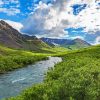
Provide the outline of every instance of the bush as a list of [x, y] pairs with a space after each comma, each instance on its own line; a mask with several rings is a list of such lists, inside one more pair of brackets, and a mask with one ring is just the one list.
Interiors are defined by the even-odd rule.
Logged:
[[44, 83], [40, 84], [41, 85], [36, 85], [24, 91], [20, 96], [13, 98], [9, 99], [12, 100], [100, 100], [100, 46], [96, 46], [98, 47], [95, 47], [78, 51], [79, 52], [74, 52], [63, 56], [63, 62], [60, 63], [56, 65], [54, 71], [53, 69], [48, 71], [47, 75], [45, 79]]

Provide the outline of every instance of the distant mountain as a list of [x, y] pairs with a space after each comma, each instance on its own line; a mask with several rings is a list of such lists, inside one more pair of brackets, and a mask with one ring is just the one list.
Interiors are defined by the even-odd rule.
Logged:
[[1, 20], [0, 23], [0, 45], [1, 45], [12, 48], [21, 49], [30, 50], [34, 50], [38, 51], [42, 49], [43, 48], [50, 48], [50, 46], [46, 44], [46, 43], [34, 36], [23, 35], [18, 31], [12, 27], [7, 23], [5, 21]]
[[90, 46], [91, 45], [87, 42], [83, 40], [78, 38], [73, 40], [69, 39], [60, 39], [46, 38], [41, 38], [41, 40], [52, 46], [60, 46], [65, 47], [70, 49], [74, 49], [86, 47]]
[[[51, 49], [49, 48], [57, 46], [65, 47], [69, 49], [74, 49], [86, 47], [91, 45], [90, 44], [83, 40], [79, 39], [69, 40], [71, 39], [60, 39], [46, 38], [42, 38], [40, 39], [35, 36], [31, 36], [22, 34], [18, 31], [12, 27], [7, 23], [5, 21], [1, 20], [0, 23], [0, 45], [2, 45], [8, 47], [17, 49], [32, 50], [38, 52], [43, 50], [43, 48]], [[44, 52], [46, 52], [45, 50]]]
[[73, 49], [81, 48], [84, 48], [92, 45], [87, 42], [81, 39], [77, 38], [71, 41], [73, 41], [73, 44], [66, 46]]
[[73, 44], [73, 41], [72, 40], [64, 39], [59, 39], [47, 38], [42, 38], [40, 39], [50, 45], [54, 46], [55, 44], [60, 46], [63, 45], [69, 44]]

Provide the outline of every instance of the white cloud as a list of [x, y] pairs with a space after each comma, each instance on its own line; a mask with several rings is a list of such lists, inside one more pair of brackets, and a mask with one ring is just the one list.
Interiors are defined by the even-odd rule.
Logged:
[[1, 7], [4, 3], [2, 0], [0, 1], [0, 5]]
[[84, 40], [84, 37], [80, 36], [74, 36], [76, 37], [71, 37], [71, 39], [75, 39], [78, 38]]
[[0, 8], [0, 12], [6, 13], [8, 16], [15, 15], [21, 12], [20, 11], [20, 10], [16, 8], [8, 8], [10, 9], [4, 8]]
[[95, 44], [100, 44], [100, 36], [98, 36], [95, 41]]
[[[69, 37], [70, 35], [70, 33], [68, 33], [64, 32], [64, 28], [68, 28], [72, 27], [75, 28], [84, 27], [85, 34], [91, 34], [86, 36], [85, 38], [77, 36], [71, 37], [72, 38], [76, 38], [87, 39], [89, 35], [91, 38], [95, 37], [94, 40], [92, 39], [89, 40], [93, 42], [96, 37], [97, 39], [100, 35], [99, 33], [100, 31], [100, 17], [99, 19], [100, 13], [100, 7], [95, 0], [55, 0], [55, 1], [52, 5], [48, 5], [42, 2], [39, 3], [35, 12], [25, 20], [24, 21], [24, 27], [22, 31], [26, 32], [27, 33], [44, 37], [54, 37], [58, 38], [65, 37]], [[76, 4], [87, 4], [87, 7], [83, 10], [76, 16], [73, 14], [73, 10], [72, 6]]]
[[[19, 0], [4, 0], [0, 1], [0, 6], [1, 4], [0, 8], [0, 12], [5, 13], [10, 16], [13, 15], [19, 14], [20, 13], [20, 9], [17, 9], [20, 7], [20, 3]], [[11, 5], [14, 4], [13, 6]], [[14, 7], [14, 5], [15, 5], [15, 6]], [[8, 7], [5, 7], [6, 6]]]
[[[23, 26], [20, 22], [16, 22], [9, 20], [4, 20], [6, 22], [11, 26], [19, 31], [20, 31]], [[1, 20], [2, 20], [4, 19], [0, 19]]]
[[5, 4], [19, 4], [19, 0], [3, 0], [1, 1]]
[[8, 20], [5, 20], [6, 22], [14, 28], [18, 30], [19, 32], [23, 26], [21, 23]]
[[25, 23], [24, 28], [23, 30], [30, 34], [33, 33], [33, 34], [38, 33], [38, 35], [42, 35], [52, 37], [50, 36], [56, 37], [60, 37], [65, 35], [66, 33], [64, 31], [65, 26], [66, 28], [65, 24], [67, 23], [66, 18], [66, 14], [64, 8], [63, 10], [61, 6], [60, 9], [56, 9], [55, 6], [51, 5], [47, 5], [44, 3], [40, 2], [36, 11], [34, 14], [27, 18], [24, 22]]
[[85, 31], [93, 34], [94, 33], [100, 30], [100, 18], [97, 16], [100, 16], [100, 6], [99, 5], [97, 6], [98, 5], [94, 2], [91, 2], [85, 10], [81, 11], [79, 15], [75, 17], [77, 18], [76, 19], [75, 22], [70, 26], [79, 27], [85, 27]]

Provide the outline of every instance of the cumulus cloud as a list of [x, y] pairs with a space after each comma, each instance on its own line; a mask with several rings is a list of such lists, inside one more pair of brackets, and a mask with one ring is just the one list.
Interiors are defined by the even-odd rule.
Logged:
[[38, 35], [42, 35], [51, 37], [51, 36], [55, 37], [59, 37], [65, 35], [66, 33], [64, 32], [64, 28], [66, 28], [66, 23], [68, 23], [66, 19], [66, 15], [64, 7], [63, 9], [64, 2], [61, 4], [62, 6], [57, 7], [57, 4], [59, 4], [59, 3], [55, 3], [56, 5], [48, 4], [50, 5], [48, 5], [44, 3], [40, 2], [37, 9], [34, 14], [29, 17], [24, 21], [25, 23], [23, 31], [30, 34], [37, 34], [38, 32]]
[[[43, 0], [43, 2], [40, 2], [38, 6], [37, 7], [36, 11], [24, 21], [24, 28], [21, 30], [23, 31], [30, 34], [45, 36], [55, 37], [59, 37], [68, 36], [68, 32], [67, 34], [64, 30], [64, 28], [68, 28], [72, 27], [74, 28], [83, 27], [85, 32], [93, 34], [98, 31], [100, 30], [100, 18], [98, 17], [100, 13], [100, 6], [98, 5], [97, 4], [98, 0], [97, 1], [93, 0], [54, 0], [52, 4], [47, 5], [46, 3], [43, 3], [47, 0]], [[73, 14], [73, 10], [72, 6], [76, 4], [87, 4], [87, 7], [83, 10], [76, 16]]]
[[100, 6], [96, 4], [98, 3], [96, 2], [95, 4], [95, 1], [93, 2], [94, 1], [90, 2], [90, 5], [89, 3], [85, 10], [81, 11], [79, 15], [78, 15], [76, 20], [75, 23], [71, 24], [75, 27], [84, 27], [86, 32], [90, 33], [91, 34], [92, 33], [93, 34], [98, 31], [100, 30], [100, 18], [97, 16], [100, 16]]
[[[14, 28], [19, 31], [20, 31], [23, 26], [20, 22], [16, 22], [9, 20], [4, 20], [6, 22]], [[2, 20], [4, 19], [0, 19], [1, 20]]]

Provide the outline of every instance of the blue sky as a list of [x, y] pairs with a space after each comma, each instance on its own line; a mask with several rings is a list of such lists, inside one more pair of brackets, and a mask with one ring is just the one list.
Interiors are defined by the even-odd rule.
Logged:
[[[6, 19], [9, 20], [7, 19], [15, 21], [21, 21], [26, 18], [27, 18], [28, 14], [30, 14], [33, 10], [34, 6], [33, 8], [34, 3], [33, 0], [28, 1], [30, 0], [18, 0], [18, 2], [16, 3], [17, 0], [12, 0], [16, 2], [10, 2], [10, 0], [3, 0], [1, 1], [5, 3], [3, 4], [2, 4], [1, 8], [5, 8], [9, 9], [8, 13], [3, 11], [3, 9], [0, 13], [0, 18]], [[12, 8], [13, 8], [19, 11], [18, 13], [13, 11], [12, 14], [9, 14], [10, 9], [12, 11], [11, 7]], [[9, 1], [8, 3], [6, 2]], [[15, 18], [16, 17], [18, 18]]]
[[100, 15], [100, 4], [99, 0], [57, 0], [0, 0], [0, 19], [2, 19], [6, 21], [15, 28], [22, 32], [23, 33], [31, 35], [36, 35], [40, 37], [46, 37], [65, 38], [70, 38], [72, 39], [77, 38], [81, 38], [89, 42], [94, 43], [100, 43], [100, 20], [98, 16]]
[[[8, 13], [6, 10], [6, 12], [2, 10], [4, 9], [0, 10], [0, 18], [9, 20], [18, 21], [18, 22], [23, 20], [28, 17], [29, 14], [34, 11], [34, 10], [36, 6], [37, 3], [38, 5], [41, 0], [1, 0], [0, 3], [1, 1], [0, 6], [0, 8], [5, 8], [9, 10]], [[53, 1], [51, 0], [43, 0], [44, 2], [48, 4], [49, 3]], [[10, 13], [9, 15], [9, 11], [12, 11], [11, 15]], [[15, 11], [12, 10], [15, 9]], [[11, 9], [12, 8], [14, 9]], [[16, 11], [17, 10], [19, 11]]]

